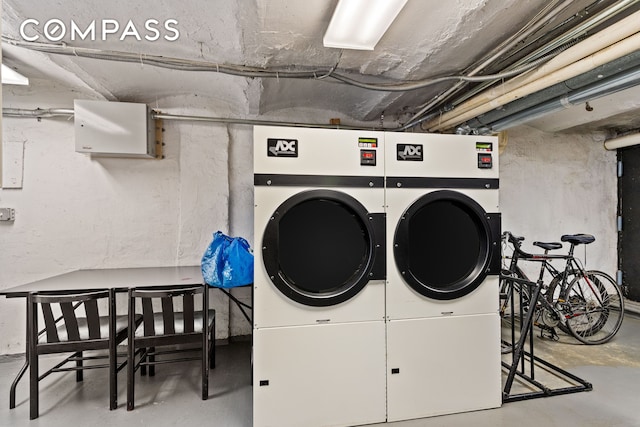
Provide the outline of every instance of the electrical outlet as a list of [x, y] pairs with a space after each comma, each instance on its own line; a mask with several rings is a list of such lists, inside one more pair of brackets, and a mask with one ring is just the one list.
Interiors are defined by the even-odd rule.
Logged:
[[0, 208], [0, 221], [14, 221], [15, 219], [15, 210], [11, 208]]

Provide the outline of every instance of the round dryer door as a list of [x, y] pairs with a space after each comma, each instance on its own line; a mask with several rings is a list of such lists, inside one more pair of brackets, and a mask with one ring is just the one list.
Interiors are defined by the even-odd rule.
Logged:
[[299, 303], [311, 306], [328, 306], [338, 304], [351, 298], [364, 288], [373, 275], [376, 247], [373, 218], [357, 200], [345, 193], [329, 190], [313, 190], [299, 193], [282, 203], [273, 214], [265, 230], [262, 247], [264, 264], [271, 281], [287, 297]]
[[461, 297], [470, 293], [480, 285], [487, 275], [493, 246], [492, 234], [486, 212], [477, 202], [463, 194], [454, 191], [442, 190], [426, 194], [413, 203], [404, 213], [397, 226], [394, 238], [394, 255], [397, 267], [406, 283], [419, 293], [427, 297], [440, 300], [449, 300]]

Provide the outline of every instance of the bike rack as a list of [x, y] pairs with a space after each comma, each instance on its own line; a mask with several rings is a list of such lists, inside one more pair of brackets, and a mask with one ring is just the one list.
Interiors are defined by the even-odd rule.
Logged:
[[[593, 390], [592, 384], [546, 361], [539, 357], [534, 355], [534, 334], [533, 330], [535, 309], [530, 309], [536, 306], [541, 293], [542, 284], [510, 276], [501, 276], [501, 279], [507, 280], [508, 286], [512, 287], [514, 282], [527, 286], [530, 291], [531, 298], [529, 304], [530, 308], [525, 314], [522, 305], [522, 292], [520, 292], [519, 313], [515, 313], [515, 299], [513, 290], [508, 288], [509, 302], [511, 309], [509, 316], [511, 323], [511, 341], [502, 340], [503, 348], [508, 349], [503, 354], [511, 353], [511, 364], [503, 361], [502, 366], [509, 372], [503, 390], [503, 403], [587, 391]], [[549, 373], [571, 385], [564, 387], [551, 388], [540, 382], [536, 377], [536, 366], [542, 366]], [[522, 393], [512, 394], [511, 390], [516, 377], [538, 390]], [[521, 320], [520, 334], [516, 338], [516, 318]]]

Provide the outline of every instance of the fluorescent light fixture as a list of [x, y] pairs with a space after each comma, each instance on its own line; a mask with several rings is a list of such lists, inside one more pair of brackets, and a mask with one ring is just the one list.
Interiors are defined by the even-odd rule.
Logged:
[[29, 85], [29, 79], [12, 69], [1, 63], [1, 84], [24, 85]]
[[325, 47], [365, 50], [373, 50], [378, 42], [407, 2], [407, 0], [339, 0], [338, 4], [323, 39], [323, 43]]

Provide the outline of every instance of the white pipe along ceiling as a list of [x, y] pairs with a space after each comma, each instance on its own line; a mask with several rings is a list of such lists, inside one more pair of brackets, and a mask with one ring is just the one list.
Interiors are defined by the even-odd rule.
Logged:
[[[567, 1], [554, 8], [553, 1], [546, 6], [550, 11], [546, 14], [541, 11], [542, 19], [534, 19], [528, 23], [518, 32], [506, 40], [489, 54], [489, 57], [473, 68], [469, 73], [470, 76], [476, 75], [504, 55], [511, 49], [541, 28], [569, 5], [571, 1]], [[409, 122], [422, 123], [427, 117], [420, 119], [420, 117], [429, 112], [433, 107], [439, 103], [441, 99], [445, 99], [453, 95], [464, 87], [464, 82], [459, 82], [444, 93], [439, 95], [412, 116]]]
[[539, 104], [535, 106], [507, 116], [493, 122], [487, 126], [492, 131], [500, 131], [514, 126], [519, 124], [526, 123], [556, 111], [568, 108], [573, 105], [578, 105], [603, 96], [632, 87], [637, 86], [640, 81], [640, 68], [636, 67], [630, 71], [626, 71], [615, 76], [592, 83], [575, 91], [571, 91], [564, 95]]
[[634, 133], [611, 139], [605, 141], [604, 145], [606, 150], [615, 150], [619, 148], [622, 148], [640, 144], [640, 133]]
[[[53, 16], [65, 23], [114, 14], [117, 19], [139, 15], [140, 9], [123, 4], [116, 12], [100, 0], [91, 0], [69, 8], [29, 1], [3, 0], [3, 62], [31, 78], [80, 83], [98, 98], [152, 104], [156, 99], [192, 93], [204, 99], [225, 100], [237, 117], [205, 117], [199, 114], [174, 114], [162, 111], [162, 105], [155, 105], [156, 114], [166, 119], [210, 121], [246, 124], [266, 123], [329, 127], [322, 123], [290, 123], [280, 118], [292, 116], [286, 111], [299, 108], [332, 112], [332, 117], [341, 117], [342, 127], [378, 128], [399, 131], [416, 129], [432, 132], [491, 133], [523, 123], [567, 106], [616, 93], [639, 84], [637, 68], [640, 64], [640, 0], [538, 0], [524, 3], [517, 0], [469, 0], [455, 8], [433, 1], [408, 2], [372, 52], [322, 47], [322, 39], [336, 2], [295, 2], [284, 0], [254, 0], [249, 9], [242, 2], [215, 0], [215, 7], [203, 0], [191, 0], [179, 9], [170, 0], [160, 0], [158, 10], [183, 24], [184, 36], [171, 43], [161, 40], [154, 45], [106, 38], [101, 41], [64, 38], [54, 43], [44, 37], [42, 25], [28, 27], [31, 41], [20, 38], [20, 26], [28, 18], [44, 24]], [[3, 107], [3, 114], [15, 117], [45, 117], [69, 116], [70, 106], [45, 106], [34, 111]], [[640, 121], [627, 114], [624, 123], [602, 124], [599, 129], [621, 134], [640, 127]], [[440, 17], [427, 27], [418, 17], [433, 13]], [[128, 79], [112, 79], [125, 71]], [[640, 110], [640, 104], [628, 107]]]
[[589, 71], [601, 65], [605, 64], [632, 53], [640, 49], [640, 30], [637, 24], [640, 20], [640, 12], [636, 12], [618, 23], [601, 31], [595, 35], [561, 53], [556, 57], [529, 74], [515, 78], [493, 89], [488, 90], [467, 101], [453, 110], [424, 124], [423, 127], [433, 131], [439, 131], [450, 128], [510, 102], [539, 91], [553, 85]]

